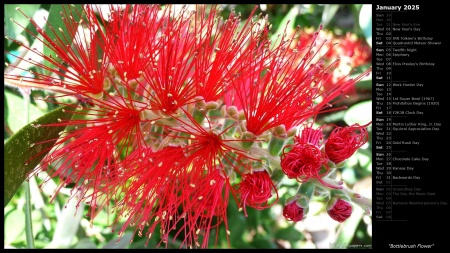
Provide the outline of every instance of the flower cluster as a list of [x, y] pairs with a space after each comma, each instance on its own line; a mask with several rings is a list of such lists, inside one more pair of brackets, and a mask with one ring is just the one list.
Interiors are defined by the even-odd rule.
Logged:
[[[298, 126], [319, 113], [342, 109], [332, 107], [334, 99], [369, 73], [370, 69], [354, 79], [344, 76], [329, 86], [329, 68], [315, 52], [317, 32], [308, 47], [285, 35], [280, 35], [278, 46], [273, 46], [268, 36], [269, 32], [267, 17], [250, 18], [241, 26], [240, 16], [232, 12], [226, 21], [220, 17], [220, 6], [207, 6], [183, 7], [176, 12], [172, 6], [142, 5], [108, 6], [108, 12], [99, 11], [100, 6], [84, 5], [82, 9], [65, 5], [61, 14], [65, 29], [47, 24], [49, 29], [44, 29], [31, 20], [38, 33], [26, 30], [54, 52], [50, 56], [34, 48], [27, 48], [35, 54], [35, 58], [20, 59], [37, 67], [38, 71], [27, 71], [33, 75], [5, 75], [5, 81], [18, 81], [62, 92], [78, 99], [79, 103], [72, 106], [75, 116], [70, 120], [57, 122], [40, 127], [68, 126], [35, 172], [44, 170], [52, 177], [60, 177], [62, 186], [75, 183], [71, 193], [90, 205], [89, 215], [92, 220], [104, 206], [112, 206], [117, 214], [116, 225], [122, 219], [126, 220], [119, 233], [131, 226], [139, 236], [151, 237], [156, 228], [160, 230], [162, 244], [182, 234], [183, 246], [208, 248], [210, 231], [224, 225], [228, 239], [227, 208], [231, 195], [241, 208], [266, 209], [279, 199], [272, 172], [281, 169], [289, 177], [304, 182], [311, 178], [321, 179], [329, 169], [328, 160], [338, 163], [347, 158], [368, 139], [363, 127], [355, 126], [333, 132], [322, 150], [322, 138], [320, 129], [304, 128], [301, 136], [295, 136]], [[301, 211], [293, 201], [283, 215], [300, 221]], [[295, 143], [289, 153], [287, 143], [293, 138]], [[358, 129], [362, 133], [354, 134], [352, 129]], [[20, 41], [10, 39], [25, 47]]]
[[324, 182], [322, 179], [330, 170], [330, 162], [335, 167], [347, 159], [353, 155], [353, 153], [368, 141], [368, 133], [366, 127], [369, 125], [360, 126], [356, 124], [346, 127], [337, 127], [333, 130], [328, 138], [324, 141], [322, 130], [325, 125], [315, 130], [309, 122], [301, 131], [301, 135], [294, 137], [294, 144], [285, 146], [280, 163], [281, 168], [286, 175], [290, 178], [294, 178], [301, 182], [305, 182], [312, 178], [316, 178], [325, 185], [331, 188], [336, 188]]
[[[312, 197], [313, 190], [305, 188], [309, 179], [314, 178], [320, 182], [323, 186], [334, 189], [343, 189], [340, 185], [333, 185], [326, 182], [322, 179], [328, 175], [331, 168], [335, 169], [343, 166], [344, 161], [351, 157], [357, 149], [358, 149], [368, 141], [368, 133], [366, 128], [369, 124], [362, 126], [356, 124], [345, 127], [336, 127], [324, 141], [323, 131], [324, 125], [316, 129], [312, 128], [312, 123], [304, 124], [299, 136], [294, 136], [294, 144], [286, 145], [283, 150], [281, 157], [280, 165], [283, 172], [290, 178], [295, 179], [303, 183], [298, 191], [299, 194], [287, 200], [282, 214], [289, 220], [300, 221], [306, 215], [309, 201]], [[345, 201], [338, 197], [334, 197], [328, 202], [327, 212], [334, 220], [342, 222], [349, 218], [352, 212], [352, 207], [346, 194], [339, 191], [337, 192], [349, 201]], [[299, 199], [304, 201], [298, 202]], [[327, 192], [324, 196], [328, 196]]]

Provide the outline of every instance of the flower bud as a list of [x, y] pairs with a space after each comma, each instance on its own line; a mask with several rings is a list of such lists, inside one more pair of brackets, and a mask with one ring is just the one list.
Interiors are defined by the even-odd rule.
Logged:
[[214, 101], [209, 101], [211, 102], [207, 102], [205, 108], [206, 106], [206, 110], [214, 110], [219, 108], [220, 107], [219, 103], [218, 103]]
[[242, 141], [243, 139], [242, 146], [245, 149], [249, 149], [254, 143], [256, 139], [256, 137], [253, 133], [249, 132], [244, 132], [242, 135]]
[[230, 106], [226, 108], [226, 112], [229, 117], [233, 119], [238, 120], [239, 118], [239, 113], [236, 106]]
[[352, 206], [348, 200], [345, 200], [341, 197], [336, 196], [332, 198], [331, 198], [327, 205], [327, 209], [326, 207], [327, 212], [331, 218], [341, 223], [348, 219], [351, 215], [353, 210]]
[[297, 133], [298, 131], [299, 130], [295, 127], [292, 128], [287, 131], [287, 134], [288, 138], [294, 137]]
[[283, 209], [283, 216], [289, 221], [297, 222], [302, 220], [305, 217], [309, 210], [309, 198], [303, 195], [299, 194], [298, 195], [288, 198]]

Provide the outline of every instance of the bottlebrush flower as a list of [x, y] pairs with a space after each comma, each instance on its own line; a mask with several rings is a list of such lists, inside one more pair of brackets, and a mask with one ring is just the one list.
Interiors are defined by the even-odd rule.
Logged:
[[[247, 216], [246, 207], [247, 205], [256, 209], [260, 210], [264, 209], [273, 205], [276, 201], [271, 204], [268, 204], [268, 199], [272, 196], [272, 192], [275, 191], [276, 192], [276, 188], [270, 177], [270, 176], [266, 170], [254, 170], [250, 173], [244, 174], [242, 182], [236, 185], [237, 191], [241, 197], [241, 202], [240, 206], [243, 206], [245, 216]], [[276, 199], [278, 200], [278, 193], [275, 194], [277, 195]]]
[[341, 223], [348, 219], [351, 215], [353, 210], [352, 206], [349, 202], [338, 197], [335, 197], [331, 198], [327, 205], [327, 212], [331, 218]]
[[289, 152], [282, 155], [281, 162], [280, 164], [282, 168], [284, 173], [290, 178], [294, 178], [298, 179], [303, 182], [307, 181], [310, 178], [320, 178], [319, 173], [322, 164], [328, 160], [325, 153], [320, 150], [318, 146], [313, 145], [309, 144], [301, 144], [299, 145], [295, 145]]
[[[312, 123], [304, 125], [300, 136], [294, 136], [294, 145], [286, 146], [281, 156], [280, 165], [283, 172], [290, 178], [294, 178], [301, 182], [306, 182], [311, 178], [317, 178], [322, 184], [335, 189], [336, 187], [326, 183], [322, 179], [329, 171], [328, 162], [329, 160], [325, 152], [321, 150], [323, 136], [322, 132], [323, 126], [316, 129], [312, 128]], [[287, 152], [286, 153], [287, 148], [292, 148]]]
[[[5, 74], [5, 82], [24, 83], [30, 86], [60, 91], [79, 100], [73, 120], [57, 122], [39, 127], [68, 126], [50, 150], [40, 166], [34, 171], [47, 170], [50, 177], [61, 177], [61, 187], [74, 181], [72, 195], [89, 202], [91, 220], [104, 206], [112, 206], [118, 216], [112, 224], [114, 228], [123, 223], [119, 230], [121, 235], [129, 226], [140, 236], [151, 237], [157, 228], [161, 232], [160, 244], [176, 238], [182, 238], [182, 247], [208, 247], [210, 231], [224, 225], [228, 239], [227, 207], [231, 195], [247, 216], [246, 206], [260, 210], [273, 205], [278, 199], [278, 192], [271, 176], [261, 165], [270, 159], [271, 169], [278, 169], [278, 154], [292, 130], [311, 117], [323, 112], [341, 109], [332, 107], [334, 99], [370, 72], [370, 69], [354, 79], [342, 78], [329, 87], [324, 86], [334, 65], [329, 66], [315, 50], [324, 44], [316, 45], [317, 32], [310, 45], [297, 44], [285, 34], [281, 36], [279, 45], [274, 47], [268, 37], [269, 27], [267, 17], [256, 19], [251, 17], [240, 27], [240, 16], [232, 12], [227, 20], [221, 19], [219, 6], [197, 6], [192, 10], [183, 6], [177, 13], [172, 6], [142, 5], [109, 6], [109, 14], [97, 13], [100, 7], [86, 4], [81, 8], [65, 5], [61, 14], [65, 28], [51, 26], [48, 32], [31, 20], [38, 33], [26, 30], [29, 34], [42, 42], [55, 53], [48, 56], [15, 40], [11, 39], [35, 53], [35, 58], [19, 59], [35, 66], [37, 71], [30, 71], [32, 77]], [[303, 181], [313, 178], [319, 179], [329, 171], [321, 171], [328, 158], [319, 146], [322, 142], [321, 129], [306, 128], [300, 137], [294, 137], [296, 143], [290, 152], [281, 154], [281, 167], [288, 176]], [[334, 133], [329, 145], [347, 143], [342, 134], [345, 130]], [[292, 219], [300, 219], [299, 211], [292, 207], [289, 212]], [[274, 150], [267, 149], [272, 136], [278, 137]], [[271, 203], [267, 203], [275, 193], [276, 199]], [[48, 67], [44, 62], [50, 62], [54, 67]], [[328, 149], [333, 153], [339, 149]]]
[[328, 156], [330, 160], [337, 164], [347, 159], [354, 154], [354, 152], [358, 149], [368, 141], [368, 132], [366, 128], [370, 123], [362, 126], [356, 124], [345, 127], [337, 127], [332, 131], [325, 144], [325, 151]]
[[361, 38], [359, 38], [354, 34], [348, 32], [342, 37], [338, 37], [337, 40], [340, 40], [339, 45], [334, 52], [335, 57], [347, 57], [351, 67], [357, 67], [371, 62], [372, 58], [372, 51], [369, 45]]

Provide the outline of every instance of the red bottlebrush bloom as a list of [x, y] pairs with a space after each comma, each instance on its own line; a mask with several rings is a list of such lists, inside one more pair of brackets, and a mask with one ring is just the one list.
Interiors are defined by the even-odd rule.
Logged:
[[[273, 169], [278, 169], [278, 159], [273, 153], [278, 154], [293, 133], [285, 129], [293, 129], [318, 113], [339, 109], [330, 107], [335, 98], [370, 71], [350, 80], [346, 76], [334, 82], [332, 88], [324, 86], [337, 62], [327, 65], [320, 52], [332, 50], [317, 39], [319, 33], [314, 33], [310, 43], [295, 44], [285, 33], [276, 47], [271, 45], [266, 17], [256, 20], [251, 17], [241, 26], [240, 16], [232, 12], [227, 21], [220, 18], [220, 7], [214, 6], [181, 7], [149, 5], [126, 5], [122, 8], [109, 6], [109, 14], [97, 13], [99, 6], [85, 4], [82, 8], [65, 5], [62, 15], [65, 27], [49, 27], [52, 37], [32, 20], [37, 32], [25, 30], [55, 53], [48, 55], [23, 45], [34, 53], [36, 58], [20, 59], [37, 67], [37, 71], [29, 71], [33, 76], [5, 75], [6, 82], [25, 83], [33, 87], [46, 88], [77, 98], [79, 103], [73, 119], [44, 126], [68, 126], [43, 160], [40, 168], [46, 169], [50, 177], [61, 177], [61, 187], [68, 183], [76, 183], [71, 194], [90, 205], [89, 217], [93, 220], [102, 207], [113, 205], [118, 217], [113, 221], [114, 229], [126, 219], [119, 229], [121, 234], [130, 226], [140, 236], [150, 238], [157, 228], [161, 233], [160, 244], [178, 237], [182, 242], [181, 246], [204, 248], [208, 247], [211, 229], [216, 229], [216, 242], [221, 226], [225, 226], [227, 239], [232, 231], [228, 231], [227, 208], [231, 194], [247, 216], [246, 206], [260, 210], [273, 205], [278, 199], [278, 192], [268, 172], [259, 166], [268, 159]], [[281, 155], [281, 168], [288, 176], [302, 182], [312, 178], [321, 179], [328, 171], [326, 154], [319, 149], [322, 144], [322, 128], [305, 127], [290, 151]], [[359, 145], [357, 136], [348, 130], [336, 130], [327, 144], [332, 155], [343, 157], [342, 150], [355, 150]], [[303, 206], [303, 215], [290, 201], [283, 214], [293, 220], [301, 219], [308, 208]], [[277, 198], [272, 204], [268, 202], [274, 193]], [[343, 144], [355, 143], [348, 149]], [[48, 67], [45, 62], [50, 63], [56, 67]]]
[[154, 152], [150, 149], [137, 150], [128, 156], [120, 165], [123, 179], [134, 178], [125, 188], [124, 186], [128, 181], [116, 181], [115, 184], [109, 184], [111, 190], [122, 186], [125, 195], [119, 199], [115, 199], [117, 210], [119, 216], [116, 221], [117, 223], [120, 216], [126, 216], [127, 220], [121, 230], [122, 233], [128, 226], [136, 226], [135, 230], [141, 237], [144, 233], [146, 237], [150, 238], [157, 225], [160, 225], [161, 231], [161, 242], [168, 242], [168, 236], [169, 232], [175, 229], [178, 222], [186, 216], [182, 211], [178, 209], [189, 196], [181, 193], [187, 182], [186, 169], [185, 164], [179, 163], [183, 161], [184, 153], [182, 148], [172, 147], [168, 147], [158, 152]]
[[[193, 77], [197, 95], [201, 96], [207, 101], [215, 101], [223, 97], [225, 92], [230, 92], [232, 87], [233, 81], [240, 75], [246, 76], [250, 71], [246, 69], [251, 67], [250, 58], [254, 57], [253, 53], [258, 47], [255, 38], [251, 37], [252, 30], [258, 25], [249, 18], [241, 28], [240, 25], [240, 18], [232, 11], [226, 22], [221, 19], [217, 20], [219, 13], [216, 7], [212, 9], [207, 18], [203, 7], [199, 13], [195, 16], [194, 31], [200, 37], [195, 42], [195, 48], [198, 48], [195, 59], [195, 71]], [[256, 5], [250, 16], [257, 10]]]
[[236, 185], [237, 191], [240, 194], [241, 202], [240, 206], [243, 206], [245, 216], [247, 216], [246, 207], [247, 205], [256, 209], [261, 210], [271, 206], [276, 202], [269, 204], [268, 203], [269, 198], [272, 196], [272, 192], [275, 191], [278, 201], [278, 193], [275, 186], [266, 170], [253, 170], [253, 172], [251, 173], [244, 174], [242, 182]]
[[303, 125], [302, 124], [302, 128], [300, 131], [301, 135], [294, 136], [294, 141], [296, 145], [301, 144], [309, 144], [320, 147], [319, 146], [323, 139], [323, 127], [325, 126], [318, 127], [320, 128], [314, 129], [312, 126], [312, 121], [311, 123]]
[[143, 70], [145, 82], [148, 84], [145, 87], [144, 96], [148, 96], [150, 105], [153, 110], [159, 110], [168, 115], [176, 113], [178, 109], [191, 102], [196, 96], [192, 76], [192, 70], [194, 67], [194, 59], [196, 55], [196, 50], [195, 43], [196, 39], [195, 35], [192, 31], [189, 23], [195, 12], [186, 13], [188, 12], [185, 7], [176, 15], [170, 12], [170, 6], [163, 14], [164, 26], [159, 38], [153, 38], [159, 42], [158, 48], [151, 53], [147, 59], [149, 62], [148, 67]]
[[295, 199], [294, 199], [289, 202], [286, 203], [283, 209], [283, 216], [289, 221], [297, 222], [302, 220], [304, 217], [304, 208], [303, 208], [299, 205]]
[[327, 212], [331, 218], [341, 223], [348, 219], [351, 215], [353, 210], [352, 205], [348, 202], [342, 199], [337, 197], [334, 197], [328, 202], [327, 207]]
[[350, 33], [346, 33], [345, 38], [340, 38], [339, 45], [336, 49], [335, 53], [335, 57], [340, 57], [345, 56], [350, 58], [349, 60], [351, 63], [351, 67], [357, 67], [371, 62], [372, 56], [372, 51], [370, 47], [363, 39], [359, 38], [354, 34]]
[[[69, 183], [75, 182], [80, 184], [72, 190], [82, 200], [88, 200], [94, 208], [98, 206], [96, 195], [107, 185], [118, 179], [117, 172], [114, 167], [116, 160], [120, 160], [119, 153], [127, 152], [125, 147], [118, 144], [132, 141], [133, 148], [140, 149], [142, 145], [141, 142], [144, 138], [139, 130], [141, 121], [139, 117], [140, 111], [119, 101], [110, 100], [100, 102], [95, 99], [91, 101], [95, 105], [96, 109], [92, 109], [89, 114], [83, 111], [87, 109], [79, 105], [77, 109], [83, 109], [74, 113], [81, 117], [93, 117], [89, 120], [82, 120], [60, 121], [57, 123], [39, 126], [34, 127], [68, 126], [73, 129], [65, 132], [60, 132], [61, 136], [55, 143], [50, 154], [46, 156], [35, 170], [36, 173], [41, 169], [46, 170], [51, 177], [60, 177], [64, 179], [57, 190]], [[95, 216], [95, 208], [91, 212], [90, 216]], [[47, 170], [50, 164], [53, 169]], [[41, 152], [46, 152], [49, 150], [44, 150]]]
[[[289, 145], [284, 148], [281, 156], [280, 165], [283, 172], [290, 178], [294, 178], [301, 182], [305, 182], [312, 178], [317, 178], [322, 184], [335, 189], [336, 187], [326, 183], [322, 179], [329, 171], [328, 162], [329, 160], [325, 152], [321, 151], [321, 148], [323, 136], [322, 132], [323, 126], [316, 129], [312, 129], [312, 123], [304, 125], [300, 136], [294, 136], [295, 145]], [[290, 151], [286, 152], [286, 148], [291, 147]]]
[[104, 39], [108, 43], [105, 48], [109, 60], [122, 80], [130, 80], [135, 79], [141, 76], [141, 72], [145, 69], [148, 63], [149, 54], [153, 54], [156, 48], [158, 34], [161, 30], [162, 23], [164, 19], [157, 17], [161, 7], [154, 5], [134, 5], [136, 6], [127, 5], [122, 9], [116, 5], [110, 5], [107, 16], [102, 12], [98, 6], [86, 5], [86, 12], [94, 14], [94, 11], [98, 12], [101, 18], [99, 23], [94, 15], [90, 22], [106, 28], [105, 31], [100, 31]]
[[[187, 203], [185, 208], [190, 211], [187, 213], [186, 220], [191, 220], [197, 222], [189, 222], [177, 233], [179, 233], [185, 229], [189, 231], [185, 237], [184, 243], [189, 246], [194, 245], [197, 247], [207, 248], [209, 239], [210, 232], [212, 229], [216, 229], [216, 233], [219, 234], [219, 226], [224, 222], [227, 233], [226, 238], [230, 234], [227, 217], [227, 208], [229, 200], [229, 194], [233, 192], [233, 188], [232, 188], [228, 177], [224, 176], [222, 169], [217, 169], [204, 176], [203, 180], [198, 180], [194, 188], [192, 184], [190, 188], [193, 192], [192, 197]], [[202, 236], [202, 241], [198, 238]]]
[[[303, 45], [297, 44], [292, 52], [286, 49], [292, 45], [293, 41], [282, 36], [280, 45], [272, 50], [260, 50], [255, 52], [257, 59], [253, 60], [249, 75], [239, 76], [234, 87], [236, 93], [235, 97], [239, 109], [243, 109], [246, 121], [247, 131], [251, 132], [257, 136], [274, 127], [283, 124], [288, 129], [312, 116], [322, 112], [339, 109], [329, 109], [331, 101], [351, 86], [368, 74], [368, 71], [353, 79], [343, 78], [337, 81], [333, 87], [324, 90], [323, 86], [329, 77], [326, 73], [338, 62], [335, 62], [326, 68], [321, 61], [314, 63], [313, 59], [318, 55], [314, 50], [315, 43], [318, 33], [316, 33], [309, 49]], [[317, 98], [323, 98], [318, 104], [314, 103]], [[263, 36], [267, 36], [267, 30], [263, 30]], [[263, 37], [257, 37], [255, 40], [265, 39]], [[320, 44], [317, 51], [325, 44]], [[264, 49], [267, 46], [263, 44]]]
[[[135, 230], [140, 234], [145, 234], [148, 238], [154, 231], [155, 227], [159, 225], [162, 230], [162, 242], [168, 242], [170, 232], [176, 229], [175, 238], [184, 231], [183, 246], [207, 248], [211, 229], [216, 228], [223, 222], [228, 230], [226, 209], [229, 199], [229, 193], [236, 195], [227, 175], [229, 171], [224, 169], [225, 164], [240, 164], [239, 157], [245, 157], [241, 151], [229, 145], [220, 133], [215, 133], [210, 128], [209, 132], [190, 115], [186, 113], [187, 119], [176, 119], [184, 128], [169, 127], [167, 131], [177, 131], [177, 135], [167, 134], [161, 134], [171, 143], [165, 148], [154, 152], [150, 149], [145, 150], [131, 154], [119, 166], [128, 169], [122, 172], [124, 178], [135, 178], [124, 190], [125, 194], [123, 198], [117, 200], [119, 208], [119, 214], [129, 217], [122, 231], [130, 224], [145, 224]], [[114, 188], [121, 185], [120, 181], [116, 181], [118, 185], [109, 184]], [[235, 169], [239, 173], [238, 167], [231, 167]], [[176, 227], [180, 222], [182, 227]], [[233, 157], [232, 153], [238, 155]], [[145, 226], [149, 227], [144, 231]]]
[[330, 160], [337, 164], [347, 159], [354, 154], [355, 151], [365, 144], [368, 140], [368, 132], [366, 128], [370, 123], [362, 126], [355, 124], [351, 126], [345, 127], [338, 127], [333, 130], [327, 140], [325, 144], [325, 151], [328, 156]]
[[[64, 22], [64, 27], [67, 31], [67, 36], [59, 36], [64, 30], [60, 27], [56, 27], [48, 26], [57, 39], [52, 39], [42, 28], [38, 26], [34, 20], [30, 18], [30, 22], [35, 26], [38, 34], [34, 34], [27, 30], [32, 36], [41, 41], [44, 45], [54, 51], [54, 54], [46, 55], [34, 48], [30, 48], [18, 41], [12, 40], [25, 47], [46, 61], [54, 65], [54, 69], [50, 68], [38, 59], [32, 58], [22, 60], [27, 62], [53, 74], [50, 75], [44, 74], [34, 71], [30, 71], [35, 77], [11, 76], [6, 77], [10, 79], [16, 78], [26, 82], [38, 84], [45, 88], [57, 87], [70, 90], [76, 93], [86, 93], [97, 94], [102, 92], [104, 83], [107, 78], [107, 72], [106, 55], [100, 55], [97, 50], [104, 44], [101, 37], [95, 32], [96, 27], [84, 18], [79, 10], [71, 6], [66, 6], [61, 14]], [[83, 22], [89, 25], [84, 31], [78, 29], [79, 25]], [[89, 12], [85, 12], [87, 17], [89, 17]], [[18, 9], [22, 14], [26, 16], [20, 9]], [[63, 75], [63, 79], [58, 77]], [[40, 39], [39, 35], [43, 36]]]
[[301, 182], [305, 182], [311, 178], [320, 178], [319, 174], [322, 164], [326, 163], [328, 160], [325, 153], [322, 152], [317, 146], [309, 144], [304, 144], [300, 145], [296, 145], [288, 152], [282, 154], [280, 164], [283, 171], [289, 178], [296, 178]]

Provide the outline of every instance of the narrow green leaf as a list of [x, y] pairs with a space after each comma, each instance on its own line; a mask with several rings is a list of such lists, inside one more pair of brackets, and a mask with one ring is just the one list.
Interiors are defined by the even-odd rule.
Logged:
[[354, 210], [350, 218], [348, 218], [345, 222], [341, 224], [342, 228], [341, 228], [336, 240], [335, 243], [332, 244], [332, 248], [341, 248], [345, 245], [348, 246], [351, 242], [356, 233], [356, 230], [364, 214], [363, 210], [355, 204], [353, 204], [353, 210]]
[[333, 4], [327, 4], [326, 6], [325, 4], [324, 10], [322, 16], [321, 22], [324, 27], [327, 27], [328, 25], [332, 20], [340, 6], [341, 5]]
[[4, 139], [5, 139], [9, 138], [10, 134], [9, 127], [7, 124], [8, 112], [8, 106], [6, 94], [4, 94]]
[[[371, 90], [372, 88], [372, 72], [370, 72], [369, 75], [368, 75], [363, 78], [358, 82], [354, 85], [358, 88], [361, 89]], [[371, 63], [367, 64], [366, 64], [356, 67], [354, 70], [354, 71], [350, 77], [351, 78], [355, 78], [371, 67]]]
[[369, 90], [373, 89], [372, 88], [372, 80], [371, 75], [366, 79], [364, 79], [358, 82], [355, 86], [360, 89]]
[[277, 38], [279, 34], [281, 37], [285, 30], [287, 31], [291, 31], [296, 28], [295, 27], [295, 20], [299, 11], [299, 8], [296, 4], [286, 15], [281, 21], [276, 32], [271, 36], [271, 40], [274, 45], [273, 46], [274, 48], [278, 46], [281, 42], [281, 38]]
[[[61, 13], [66, 13], [71, 10], [73, 14], [72, 17], [75, 19], [79, 19], [78, 12], [82, 13], [83, 8], [81, 4], [75, 4], [71, 6], [69, 11], [69, 6], [57, 4], [53, 4], [50, 9], [48, 17], [48, 23], [53, 27], [54, 31], [53, 32], [47, 24], [45, 28], [45, 31], [49, 37], [53, 40], [59, 38], [67, 44], [67, 45], [71, 45], [73, 40], [74, 35], [69, 32], [62, 19]], [[44, 44], [44, 54], [48, 56], [49, 55], [54, 55], [55, 53], [53, 49], [48, 47]], [[56, 67], [48, 61], [44, 61], [44, 65], [52, 68]], [[74, 20], [78, 22], [80, 20]], [[53, 59], [57, 59], [55, 56]]]
[[[11, 21], [10, 19], [14, 20], [22, 26], [25, 27], [31, 22], [23, 14], [16, 10], [18, 6], [27, 16], [31, 18], [36, 11], [40, 8], [40, 4], [4, 4], [5, 24], [5, 34], [12, 38], [17, 38], [17, 34], [18, 35], [23, 32], [23, 28]], [[10, 45], [12, 41], [8, 40], [8, 45]]]
[[80, 222], [83, 217], [83, 212], [85, 204], [83, 202], [79, 203], [78, 200], [73, 198], [68, 201], [59, 216], [57, 217], [58, 219], [53, 237], [51, 242], [44, 248], [65, 248], [69, 247], [72, 243], [80, 226]]
[[[34, 169], [47, 153], [48, 152], [44, 152], [30, 161], [28, 161], [30, 158], [45, 150], [49, 150], [55, 142], [60, 132], [64, 130], [66, 126], [54, 127], [33, 127], [32, 124], [37, 125], [43, 125], [57, 122], [58, 119], [65, 120], [71, 119], [74, 110], [74, 106], [66, 106], [57, 109], [41, 117], [27, 125], [20, 130], [7, 141], [4, 146], [4, 206], [8, 205], [7, 204], [26, 178], [27, 173]], [[55, 139], [54, 141], [33, 145], [31, 145], [46, 140], [52, 140]]]

